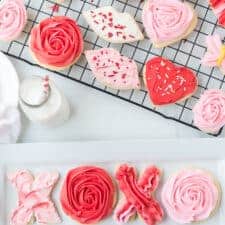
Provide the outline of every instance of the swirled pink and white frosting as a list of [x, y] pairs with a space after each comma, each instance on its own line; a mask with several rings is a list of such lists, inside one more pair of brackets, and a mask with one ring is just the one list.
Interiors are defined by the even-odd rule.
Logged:
[[144, 8], [142, 16], [143, 23], [147, 34], [154, 43], [169, 42], [181, 36], [186, 33], [193, 20], [194, 16], [195, 16], [191, 7], [187, 4], [177, 0], [148, 0]]
[[206, 90], [202, 95], [199, 100], [196, 104], [193, 109], [194, 117], [194, 124], [200, 129], [205, 132], [211, 133], [215, 133], [219, 131], [225, 124], [225, 93], [221, 90], [212, 89], [210, 90]]
[[182, 171], [168, 179], [163, 188], [161, 196], [165, 208], [169, 216], [175, 221], [182, 224], [201, 221], [207, 219], [210, 215], [215, 209], [218, 203], [219, 199], [219, 192], [217, 187], [212, 177], [204, 171], [197, 169], [189, 169]]
[[25, 6], [23, 0], [4, 0], [2, 4], [0, 4], [0, 40], [7, 41], [15, 40], [21, 33], [27, 21], [27, 14]]

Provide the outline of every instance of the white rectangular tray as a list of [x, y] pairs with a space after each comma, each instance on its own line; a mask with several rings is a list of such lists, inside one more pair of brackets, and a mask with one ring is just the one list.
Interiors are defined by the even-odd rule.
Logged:
[[[0, 225], [8, 225], [10, 212], [16, 206], [17, 194], [15, 190], [7, 180], [7, 173], [19, 169], [28, 169], [34, 174], [38, 171], [58, 170], [60, 174], [60, 179], [53, 192], [53, 199], [57, 206], [63, 221], [62, 225], [71, 225], [78, 224], [63, 213], [59, 201], [59, 192], [61, 188], [63, 180], [68, 170], [77, 166], [87, 164], [98, 165], [106, 169], [113, 176], [115, 171], [115, 167], [120, 163], [125, 162], [130, 163], [136, 167], [140, 171], [148, 165], [155, 164], [164, 171], [160, 186], [157, 191], [157, 199], [160, 200], [160, 190], [163, 184], [169, 176], [178, 170], [190, 166], [199, 167], [210, 171], [219, 179], [223, 191], [225, 191], [225, 140], [219, 139], [213, 140], [207, 139], [201, 140], [188, 140], [172, 141], [166, 140], [122, 142], [95, 142], [56, 144], [28, 144], [0, 146]], [[215, 216], [202, 223], [206, 225], [224, 225], [225, 219], [225, 203], [222, 196], [221, 206]], [[166, 217], [161, 225], [176, 225], [176, 223]], [[108, 225], [115, 224], [111, 216], [108, 219], [101, 222], [102, 225]], [[128, 225], [145, 225], [138, 217], [135, 221], [128, 223]]]

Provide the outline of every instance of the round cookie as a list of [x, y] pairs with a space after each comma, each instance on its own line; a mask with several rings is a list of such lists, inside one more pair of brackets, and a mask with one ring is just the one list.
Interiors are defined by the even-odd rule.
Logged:
[[27, 22], [27, 14], [26, 9], [24, 4], [24, 0], [3, 0], [0, 4], [0, 22], [1, 20], [0, 27], [0, 40], [5, 41], [11, 41], [17, 39], [23, 30]]
[[144, 6], [142, 17], [143, 23], [147, 34], [153, 43], [154, 47], [161, 48], [172, 44], [181, 40], [185, 38], [193, 31], [197, 24], [197, 15], [192, 7], [188, 3], [177, 0], [147, 0]]
[[83, 40], [81, 32], [79, 27], [74, 20], [66, 16], [59, 16], [55, 17], [49, 18], [43, 20], [37, 25], [33, 28], [31, 32], [30, 43], [30, 50], [33, 57], [40, 65], [46, 68], [53, 70], [62, 70], [67, 68], [74, 64], [79, 58], [83, 50]]
[[155, 57], [146, 62], [143, 72], [143, 76], [144, 82], [147, 88], [151, 101], [154, 106], [161, 106], [171, 104], [178, 102], [183, 101], [193, 95], [197, 88], [198, 83], [196, 75], [188, 68], [175, 66], [172, 62], [162, 57]]
[[198, 128], [204, 132], [209, 133], [215, 134], [216, 133], [225, 125], [225, 92], [221, 90], [215, 89], [209, 89], [211, 90], [207, 90], [203, 93], [198, 101], [193, 108], [194, 123]]
[[115, 203], [116, 197], [116, 188], [111, 178], [107, 172], [103, 169], [98, 167], [92, 166], [81, 166], [76, 168], [69, 171], [64, 181], [60, 196], [60, 201], [63, 209], [65, 213], [73, 219], [77, 221], [82, 224], [94, 224], [104, 219], [111, 214]]
[[172, 176], [167, 180], [163, 187], [161, 195], [162, 202], [169, 216], [176, 222], [181, 224], [185, 224], [195, 222], [199, 222], [207, 219], [215, 212], [219, 205], [221, 197], [220, 185], [217, 181], [212, 175], [205, 171], [200, 169], [191, 168], [183, 170]]

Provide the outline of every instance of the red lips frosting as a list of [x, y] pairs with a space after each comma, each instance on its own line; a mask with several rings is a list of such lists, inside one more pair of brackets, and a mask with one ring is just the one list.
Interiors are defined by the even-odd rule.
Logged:
[[161, 57], [155, 57], [147, 62], [146, 67], [145, 77], [145, 81], [151, 99], [154, 105], [162, 105], [171, 104], [176, 102], [180, 100], [183, 100], [193, 93], [196, 89], [197, 85], [197, 80], [195, 74], [190, 70], [184, 67], [178, 67], [168, 60]]
[[80, 55], [83, 49], [83, 41], [81, 33], [79, 28], [75, 21], [65, 16], [60, 16], [56, 17], [48, 18], [42, 21], [36, 26], [32, 29], [31, 34], [30, 47], [32, 52], [37, 60], [44, 66], [57, 68], [61, 68], [66, 67], [72, 64], [76, 61]]
[[114, 203], [115, 191], [115, 187], [112, 180], [105, 170], [97, 167], [89, 166], [82, 166], [69, 171], [65, 180], [63, 186], [61, 193], [61, 204], [65, 213], [75, 220], [83, 224], [93, 224], [98, 222], [108, 216], [112, 211]]

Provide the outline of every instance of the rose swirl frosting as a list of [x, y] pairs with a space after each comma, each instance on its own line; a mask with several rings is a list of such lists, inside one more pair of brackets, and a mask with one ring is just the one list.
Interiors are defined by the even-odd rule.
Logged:
[[194, 17], [193, 10], [186, 4], [180, 1], [176, 0], [148, 0], [144, 8], [142, 16], [143, 22], [146, 32], [151, 39], [156, 43], [161, 42], [168, 42], [181, 36], [187, 31]]
[[27, 14], [25, 6], [23, 0], [4, 0], [0, 5], [0, 40], [6, 41], [10, 41], [15, 39], [19, 36], [23, 29], [27, 21]]
[[31, 33], [30, 46], [31, 51], [36, 59], [40, 62], [41, 65], [46, 66], [52, 68], [59, 69], [64, 68], [73, 64], [78, 59], [82, 52], [83, 48], [83, 41], [79, 26], [77, 25], [75, 21], [65, 16], [58, 16], [56, 17], [48, 18], [42, 21], [32, 29]]
[[210, 175], [203, 171], [199, 169], [189, 169], [180, 172], [168, 179], [163, 188], [161, 198], [162, 196], [162, 201], [166, 209], [169, 216], [177, 222], [182, 224], [201, 221], [207, 219], [210, 215], [215, 209], [217, 205], [219, 198], [219, 193], [218, 188], [215, 183], [213, 179]]
[[200, 98], [198, 102], [196, 104], [193, 109], [194, 117], [194, 123], [197, 127], [203, 131], [211, 133], [215, 133], [219, 131], [225, 124], [225, 93], [221, 90], [212, 89], [210, 90], [206, 90]]
[[106, 171], [100, 168], [91, 166], [82, 166], [69, 171], [65, 180], [61, 191], [61, 195], [60, 199], [64, 212], [68, 215], [73, 219], [83, 224], [93, 224], [98, 222], [108, 216], [112, 212], [114, 204], [115, 194], [115, 187], [111, 178]]

